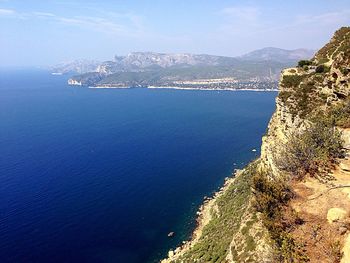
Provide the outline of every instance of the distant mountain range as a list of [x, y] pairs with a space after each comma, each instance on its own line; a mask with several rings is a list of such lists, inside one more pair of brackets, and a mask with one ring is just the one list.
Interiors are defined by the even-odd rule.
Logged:
[[312, 58], [314, 51], [305, 49], [289, 50], [274, 48], [266, 48], [254, 51], [239, 57], [230, 57], [201, 54], [200, 55], [183, 53], [179, 54], [172, 54], [148, 52], [134, 52], [124, 56], [115, 56], [113, 60], [109, 61], [101, 62], [82, 60], [58, 65], [52, 68], [52, 72], [57, 73], [79, 73], [69, 80], [69, 84], [76, 85], [116, 87], [161, 86], [181, 86], [206, 87], [206, 82], [210, 83], [211, 87], [222, 86], [223, 82], [225, 87], [233, 83], [245, 81], [244, 82], [274, 81], [278, 80], [279, 74], [283, 68], [292, 66], [296, 64], [298, 60]]
[[97, 67], [101, 64], [101, 62], [93, 60], [88, 60], [80, 59], [82, 60], [77, 60], [65, 62], [63, 62], [54, 66], [50, 69], [52, 73], [64, 74], [71, 73], [77, 73], [82, 74], [84, 73], [96, 71]]
[[292, 62], [298, 61], [302, 59], [311, 58], [312, 58], [315, 53], [315, 50], [305, 49], [301, 49], [303, 48], [292, 50], [288, 50], [277, 48], [272, 47], [269, 47], [265, 48], [253, 51], [242, 56], [240, 58], [245, 60], [264, 61], [272, 60], [273, 61], [278, 61], [284, 63], [291, 61]]

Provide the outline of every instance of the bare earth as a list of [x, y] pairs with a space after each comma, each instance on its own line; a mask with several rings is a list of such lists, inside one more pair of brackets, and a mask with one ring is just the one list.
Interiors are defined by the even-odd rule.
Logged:
[[[345, 159], [341, 159], [332, 174], [335, 179], [326, 184], [319, 181], [313, 178], [307, 178], [306, 181], [293, 183], [293, 187], [297, 195], [291, 204], [300, 217], [304, 220], [304, 224], [300, 224], [293, 230], [292, 235], [299, 241], [305, 244], [306, 252], [310, 259], [310, 262], [340, 262], [337, 258], [341, 257], [341, 263], [350, 263], [350, 172], [350, 129], [345, 129], [343, 133], [347, 155]], [[337, 254], [340, 250], [342, 255]]]

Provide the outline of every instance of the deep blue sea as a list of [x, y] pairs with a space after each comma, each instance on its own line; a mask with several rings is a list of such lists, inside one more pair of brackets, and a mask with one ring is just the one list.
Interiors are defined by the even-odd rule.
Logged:
[[[176, 90], [120, 89], [93, 89], [70, 87], [66, 84], [68, 76], [52, 76], [48, 72], [37, 70], [0, 70], [0, 262], [93, 262], [134, 263], [155, 262], [166, 255], [167, 251], [189, 237], [195, 225], [195, 214], [204, 197], [210, 195], [222, 185], [224, 178], [230, 175], [235, 168], [239, 168], [258, 155], [261, 140], [274, 109], [276, 92], [188, 91]], [[169, 231], [175, 231], [175, 238], [167, 238]]]

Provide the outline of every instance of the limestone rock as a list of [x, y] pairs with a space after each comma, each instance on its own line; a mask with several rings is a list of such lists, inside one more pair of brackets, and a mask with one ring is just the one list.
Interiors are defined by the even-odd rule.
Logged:
[[332, 208], [328, 210], [327, 217], [328, 222], [331, 223], [341, 220], [345, 219], [347, 217], [347, 213], [344, 209], [340, 208]]
[[170, 258], [174, 256], [174, 251], [172, 250], [171, 249], [168, 253], [168, 257]]

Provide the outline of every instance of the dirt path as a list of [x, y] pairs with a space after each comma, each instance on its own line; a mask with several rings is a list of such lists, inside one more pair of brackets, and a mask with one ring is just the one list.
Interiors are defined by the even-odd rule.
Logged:
[[339, 262], [340, 258], [342, 263], [350, 262], [350, 179], [350, 129], [345, 129], [343, 133], [347, 155], [345, 159], [341, 159], [340, 162], [332, 173], [334, 179], [328, 184], [324, 184], [313, 178], [307, 178], [306, 181], [293, 183], [293, 187], [297, 196], [292, 202], [292, 207], [305, 222], [299, 225], [293, 230], [292, 234], [297, 240], [306, 245], [305, 248], [311, 262]]

